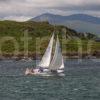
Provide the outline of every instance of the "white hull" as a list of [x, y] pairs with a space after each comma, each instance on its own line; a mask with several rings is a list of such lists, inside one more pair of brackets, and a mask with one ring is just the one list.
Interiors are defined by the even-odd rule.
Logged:
[[39, 72], [38, 70], [40, 69], [34, 69], [34, 72], [31, 72], [30, 69], [26, 69], [25, 74], [26, 75], [41, 76], [65, 76], [65, 73], [64, 75], [63, 70], [58, 70], [56, 74], [53, 74], [51, 71], [50, 73], [48, 69], [43, 70], [45, 71], [43, 72]]

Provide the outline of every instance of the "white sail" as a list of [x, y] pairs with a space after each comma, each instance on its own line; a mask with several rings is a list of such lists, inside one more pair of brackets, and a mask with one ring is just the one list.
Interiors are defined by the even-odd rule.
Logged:
[[64, 65], [63, 58], [61, 51], [59, 40], [57, 35], [57, 37], [56, 46], [54, 56], [52, 60], [50, 65], [49, 66], [50, 71], [51, 70], [55, 70], [64, 69]]
[[51, 60], [52, 47], [53, 46], [54, 34], [53, 34], [50, 41], [45, 53], [42, 58], [42, 59], [39, 64], [38, 66], [45, 68], [48, 68]]
[[64, 65], [63, 56], [62, 57], [62, 63], [60, 67], [58, 68], [60, 69], [64, 69]]

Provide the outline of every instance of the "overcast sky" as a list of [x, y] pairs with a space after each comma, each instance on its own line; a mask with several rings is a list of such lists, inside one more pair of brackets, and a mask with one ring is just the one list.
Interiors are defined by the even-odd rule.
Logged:
[[50, 13], [62, 15], [68, 15], [81, 13], [83, 14], [87, 14], [95, 16], [100, 17], [100, 0], [0, 0], [0, 19], [10, 19], [20, 21], [24, 21], [29, 19], [30, 18], [34, 17], [43, 13]]

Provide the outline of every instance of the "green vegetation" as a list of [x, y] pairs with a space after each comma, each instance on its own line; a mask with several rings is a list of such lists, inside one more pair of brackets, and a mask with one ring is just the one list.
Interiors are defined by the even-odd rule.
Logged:
[[[26, 54], [27, 56], [27, 49], [24, 48], [27, 48], [27, 37], [31, 39], [28, 40], [28, 53], [29, 55], [38, 54], [43, 54], [44, 51], [48, 44], [49, 40], [51, 36], [51, 34], [55, 29], [55, 34], [58, 34], [60, 39], [60, 41], [62, 45], [62, 50], [63, 54], [67, 54], [78, 53], [76, 52], [80, 49], [78, 48], [82, 48], [82, 53], [89, 53], [87, 52], [94, 54], [92, 53], [99, 52], [100, 50], [100, 42], [95, 42], [94, 38], [96, 38], [96, 35], [89, 33], [84, 33], [86, 34], [81, 33], [77, 33], [77, 32], [73, 30], [63, 26], [59, 26], [53, 27], [55, 26], [51, 25], [47, 22], [32, 22], [34, 21], [23, 22], [5, 21], [0, 21], [0, 47], [1, 51], [0, 53], [4, 55], [11, 55], [11, 57], [14, 53], [17, 55], [22, 55]], [[16, 52], [15, 51], [15, 47], [17, 49]], [[17, 47], [15, 46], [13, 45], [17, 45]], [[23, 36], [26, 35], [25, 37]], [[26, 40], [25, 38], [26, 36]], [[89, 51], [88, 49], [89, 47]], [[81, 54], [81, 51], [80, 52]]]

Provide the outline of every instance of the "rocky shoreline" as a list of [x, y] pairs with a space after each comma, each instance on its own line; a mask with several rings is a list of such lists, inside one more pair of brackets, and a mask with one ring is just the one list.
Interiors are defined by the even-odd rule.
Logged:
[[[1, 56], [0, 55], [0, 60], [9, 59], [20, 60], [24, 59], [22, 60], [34, 60], [41, 59], [42, 55], [43, 54], [30, 54], [27, 56], [26, 56], [22, 54], [17, 55], [9, 54], [5, 54]], [[100, 52], [96, 52], [92, 54], [85, 53], [81, 54], [75, 53], [69, 53], [63, 54], [64, 58], [67, 59], [65, 58], [74, 59], [91, 59], [91, 58], [95, 59], [99, 59], [100, 57]]]

